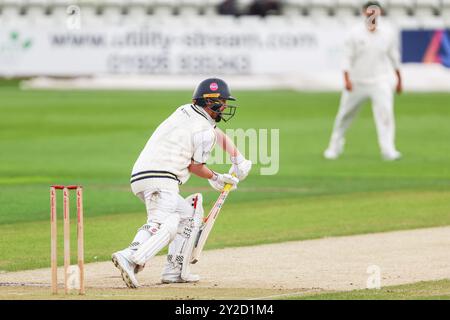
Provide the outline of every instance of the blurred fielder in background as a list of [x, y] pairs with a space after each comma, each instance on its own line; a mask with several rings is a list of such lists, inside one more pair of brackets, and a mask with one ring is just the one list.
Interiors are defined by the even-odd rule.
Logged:
[[366, 18], [364, 22], [352, 29], [345, 44], [344, 55], [344, 70], [345, 88], [342, 94], [338, 113], [336, 117], [329, 145], [324, 154], [325, 159], [337, 159], [343, 151], [345, 142], [345, 134], [360, 107], [366, 100], [370, 99], [372, 103], [372, 108], [378, 136], [378, 141], [383, 159], [388, 160], [398, 160], [401, 156], [395, 146], [395, 123], [393, 105], [393, 89], [390, 75], [395, 70], [397, 80], [396, 91], [399, 95], [402, 91], [402, 83], [400, 69], [400, 56], [395, 32], [384, 25], [379, 25], [380, 15], [382, 11], [381, 5], [376, 1], [366, 3], [363, 7], [363, 14]]
[[[192, 104], [182, 105], [157, 128], [148, 141], [133, 167], [131, 179], [132, 192], [145, 203], [148, 217], [146, 223], [138, 231], [129, 247], [117, 252], [112, 255], [113, 264], [120, 270], [123, 280], [129, 288], [137, 288], [139, 284], [135, 275], [144, 268], [144, 264], [170, 243], [166, 262], [162, 275], [162, 283], [195, 282], [199, 280], [199, 276], [190, 273], [188, 268], [195, 241], [203, 220], [202, 195], [198, 193], [183, 199], [179, 194], [179, 185], [186, 183], [191, 173], [208, 180], [214, 189], [221, 191], [226, 184], [231, 184], [235, 190], [239, 181], [245, 179], [251, 168], [252, 162], [245, 159], [233, 143], [215, 124], [221, 120], [228, 121], [234, 114], [237, 107], [227, 105], [227, 100], [234, 100], [226, 83], [222, 79], [212, 78], [203, 81], [198, 85], [193, 95]], [[208, 168], [205, 164], [216, 142], [230, 155], [232, 166], [227, 174], [219, 174]]]

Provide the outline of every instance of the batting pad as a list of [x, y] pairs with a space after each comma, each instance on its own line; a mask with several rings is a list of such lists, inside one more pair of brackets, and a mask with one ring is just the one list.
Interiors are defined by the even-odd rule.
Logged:
[[131, 256], [131, 260], [135, 263], [139, 265], [143, 265], [165, 247], [172, 240], [176, 233], [179, 217], [173, 216], [168, 218], [161, 226], [159, 230], [138, 248], [135, 253]]

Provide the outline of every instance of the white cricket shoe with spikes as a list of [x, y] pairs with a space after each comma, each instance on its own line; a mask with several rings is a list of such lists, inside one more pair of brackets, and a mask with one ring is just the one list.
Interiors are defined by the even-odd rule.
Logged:
[[163, 271], [162, 276], [162, 283], [192, 283], [197, 282], [200, 280], [200, 276], [195, 274], [187, 273], [182, 279], [181, 275], [181, 265], [175, 266], [172, 264], [166, 264]]
[[112, 255], [112, 261], [117, 268], [118, 268], [121, 273], [123, 281], [124, 281], [128, 288], [138, 288], [139, 284], [135, 276], [135, 272], [136, 264], [132, 262], [130, 258], [131, 254], [131, 249], [125, 249], [117, 252]]

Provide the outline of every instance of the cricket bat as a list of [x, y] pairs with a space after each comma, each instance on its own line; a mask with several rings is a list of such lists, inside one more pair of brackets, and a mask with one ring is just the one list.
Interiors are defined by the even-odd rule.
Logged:
[[198, 261], [203, 249], [209, 235], [220, 211], [222, 206], [226, 199], [229, 193], [232, 186], [231, 184], [226, 184], [218, 199], [216, 201], [213, 207], [206, 218], [204, 218], [204, 223], [200, 230], [196, 241], [194, 247], [191, 257], [191, 263], [194, 264]]

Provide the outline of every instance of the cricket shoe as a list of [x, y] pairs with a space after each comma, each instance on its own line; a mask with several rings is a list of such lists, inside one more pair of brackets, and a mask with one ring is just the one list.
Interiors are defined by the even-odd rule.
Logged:
[[344, 145], [345, 144], [344, 139], [340, 139], [338, 142], [332, 145], [331, 145], [325, 150], [323, 154], [324, 158], [330, 160], [334, 160], [336, 159], [343, 153]]
[[323, 155], [325, 159], [330, 160], [334, 160], [338, 158], [339, 156], [339, 154], [334, 150], [329, 149], [325, 150], [325, 151]]
[[200, 276], [195, 274], [188, 274], [186, 278], [184, 279], [181, 278], [181, 275], [163, 275], [161, 282], [165, 284], [176, 283], [194, 283], [199, 281], [200, 280]]
[[176, 267], [175, 267], [171, 264], [166, 264], [166, 265], [162, 274], [162, 283], [168, 284], [173, 283], [194, 283], [199, 281], [201, 276], [194, 274], [189, 273], [185, 276], [184, 280], [181, 276], [181, 264]]
[[135, 272], [136, 264], [132, 262], [128, 257], [132, 254], [125, 249], [117, 252], [112, 255], [112, 261], [117, 268], [118, 268], [121, 273], [123, 281], [124, 281], [128, 288], [136, 288], [140, 286], [135, 276]]
[[382, 156], [385, 161], [395, 161], [401, 159], [402, 155], [400, 152], [396, 151], [389, 153], [383, 153]]

